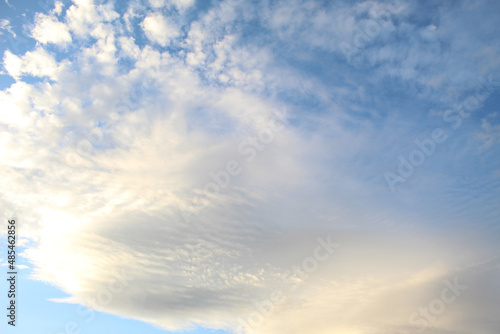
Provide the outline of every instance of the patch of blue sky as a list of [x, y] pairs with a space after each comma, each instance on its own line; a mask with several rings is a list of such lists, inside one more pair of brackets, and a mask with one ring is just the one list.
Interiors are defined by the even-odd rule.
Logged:
[[[54, 302], [50, 299], [70, 297], [58, 289], [46, 283], [28, 278], [25, 274], [18, 276], [18, 287], [20, 291], [17, 299], [18, 315], [16, 331], [23, 333], [58, 334], [67, 334], [76, 332], [98, 334], [121, 333], [165, 334], [174, 333], [141, 321], [125, 318], [88, 309], [75, 304]], [[199, 328], [181, 332], [187, 334], [224, 334], [228, 332]], [[10, 329], [4, 320], [1, 324], [2, 333]], [[2, 280], [2, 291], [6, 287]]]
[[13, 84], [16, 82], [13, 78], [8, 75], [1, 75], [0, 73], [0, 90], [4, 90], [8, 88]]

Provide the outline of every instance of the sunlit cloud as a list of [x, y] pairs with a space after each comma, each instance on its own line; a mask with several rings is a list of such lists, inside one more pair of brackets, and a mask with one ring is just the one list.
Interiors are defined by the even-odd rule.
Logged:
[[[27, 30], [35, 45], [24, 53], [7, 47], [2, 57], [3, 72], [14, 82], [0, 92], [0, 165], [3, 208], [0, 219], [22, 215], [23, 255], [30, 263], [35, 278], [62, 289], [69, 297], [52, 299], [56, 302], [86, 305], [96, 310], [143, 321], [174, 331], [203, 327], [238, 333], [411, 333], [418, 332], [491, 334], [500, 328], [495, 311], [499, 306], [499, 252], [497, 240], [499, 121], [497, 109], [500, 72], [496, 2], [461, 2], [437, 6], [416, 2], [377, 1], [325, 3], [314, 1], [221, 1], [206, 5], [191, 0], [114, 2], [77, 0], [72, 3], [55, 2], [49, 11], [35, 14]], [[466, 100], [479, 94], [484, 97], [473, 110], [467, 109]], [[1, 31], [17, 36], [7, 19], [0, 21]], [[428, 144], [438, 128], [447, 139]], [[421, 308], [429, 308], [430, 316], [421, 315]], [[458, 118], [462, 123], [459, 129], [452, 127]], [[389, 171], [398, 182], [387, 181]]]

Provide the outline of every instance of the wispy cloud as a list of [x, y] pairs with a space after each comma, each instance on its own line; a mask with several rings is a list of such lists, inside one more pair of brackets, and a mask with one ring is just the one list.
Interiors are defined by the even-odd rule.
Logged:
[[[486, 1], [433, 5], [416, 2], [375, 1], [326, 3], [315, 1], [222, 1], [206, 6], [194, 1], [133, 1], [123, 4], [79, 0], [65, 6], [58, 1], [50, 12], [36, 14], [28, 32], [39, 44], [23, 54], [8, 49], [3, 56], [4, 71], [17, 81], [0, 93], [0, 163], [3, 210], [1, 220], [16, 212], [23, 217], [23, 236], [32, 241], [25, 252], [37, 278], [58, 286], [72, 297], [56, 301], [85, 304], [111, 288], [118, 272], [127, 272], [126, 286], [105, 303], [93, 304], [98, 310], [146, 321], [174, 331], [200, 326], [252, 333], [395, 333], [419, 331], [423, 323], [410, 320], [416, 311], [441, 298], [444, 280], [465, 282], [467, 290], [424, 327], [435, 333], [492, 333], [500, 327], [493, 310], [498, 309], [498, 245], [492, 223], [498, 215], [498, 165], [498, 119], [493, 112], [496, 90], [457, 132], [434, 150], [394, 195], [387, 186], [383, 171], [397, 169], [398, 156], [409, 155], [436, 127], [451, 131], [442, 116], [474, 92], [480, 78], [500, 78], [496, 1]], [[326, 261], [317, 260], [318, 237], [341, 245]], [[9, 20], [2, 20], [2, 29], [12, 33]], [[284, 282], [294, 282], [295, 289], [284, 289]], [[476, 181], [460, 183], [464, 175]]]

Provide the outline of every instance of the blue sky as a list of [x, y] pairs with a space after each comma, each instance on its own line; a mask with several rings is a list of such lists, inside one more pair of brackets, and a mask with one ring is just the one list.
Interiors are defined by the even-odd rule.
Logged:
[[[17, 216], [20, 226], [19, 332], [60, 333], [73, 320], [84, 333], [294, 333], [399, 334], [427, 330], [434, 333], [497, 333], [500, 290], [499, 248], [500, 184], [500, 52], [499, 26], [500, 4], [496, 1], [328, 1], [306, 0], [280, 1], [113, 0], [1, 1], [0, 6], [0, 155], [2, 222]], [[449, 303], [443, 292], [456, 278], [468, 287]], [[427, 318], [419, 311], [428, 306], [433, 314]], [[95, 312], [95, 318], [86, 323], [85, 312]], [[3, 242], [0, 257], [4, 263], [7, 251]], [[13, 332], [3, 321], [2, 330]]]

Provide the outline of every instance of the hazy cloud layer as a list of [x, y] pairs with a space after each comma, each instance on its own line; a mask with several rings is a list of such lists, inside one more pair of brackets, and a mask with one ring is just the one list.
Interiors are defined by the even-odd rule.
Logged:
[[[50, 13], [37, 13], [28, 29], [37, 46], [23, 54], [8, 50], [3, 54], [3, 71], [16, 81], [0, 93], [2, 220], [16, 214], [23, 225], [22, 232], [35, 244], [23, 254], [33, 263], [38, 278], [58, 286], [73, 297], [61, 301], [89, 305], [119, 272], [125, 272], [130, 284], [108, 302], [90, 305], [102, 311], [146, 321], [174, 331], [200, 326], [252, 333], [414, 333], [423, 329], [433, 333], [495, 333], [499, 332], [500, 268], [497, 230], [500, 167], [497, 159], [499, 151], [498, 94], [500, 75], [497, 3], [493, 1], [462, 1], [437, 5], [375, 1], [323, 3], [318, 1], [221, 1], [209, 6], [193, 1], [132, 1], [123, 5], [79, 0], [67, 5], [57, 2]], [[383, 172], [397, 172], [400, 156], [406, 158], [439, 127], [447, 137], [391, 194]], [[458, 112], [446, 114], [479, 90], [484, 96], [471, 116], [457, 118]], [[448, 281], [465, 285], [452, 302], [438, 302]], [[446, 308], [426, 318], [419, 310], [442, 305]], [[324, 244], [330, 241], [339, 245], [330, 253]], [[10, 33], [9, 22], [1, 21], [1, 28]]]

